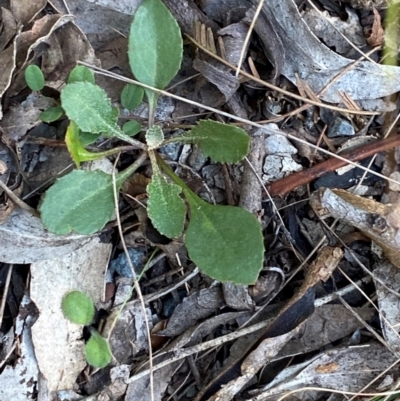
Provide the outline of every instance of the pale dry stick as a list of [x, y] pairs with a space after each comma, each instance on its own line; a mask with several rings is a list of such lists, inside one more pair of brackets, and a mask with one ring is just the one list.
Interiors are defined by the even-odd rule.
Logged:
[[11, 356], [15, 349], [17, 345], [15, 339], [11, 348], [7, 354], [1, 362], [0, 360], [0, 369], [2, 369], [2, 368], [10, 356]]
[[[93, 65], [79, 61], [78, 63], [86, 66], [98, 74], [114, 78], [125, 82], [134, 84], [172, 98], [181, 101], [191, 104], [197, 107], [203, 108], [226, 117], [264, 130], [273, 134], [280, 135], [306, 145], [314, 149], [317, 149], [321, 152], [343, 161], [349, 164], [359, 168], [385, 180], [400, 185], [400, 182], [368, 169], [361, 165], [331, 152], [325, 149], [321, 148], [293, 135], [285, 133], [279, 130], [273, 129], [251, 121], [214, 108], [203, 105], [200, 103], [189, 100], [162, 90], [157, 89], [135, 80], [129, 79], [114, 73], [102, 69]], [[354, 112], [344, 109], [336, 108], [348, 113], [359, 114], [362, 112]], [[173, 143], [179, 141], [172, 137], [171, 139], [164, 142], [166, 143]], [[364, 115], [376, 115], [381, 113], [371, 112], [365, 112]], [[322, 104], [317, 104], [322, 107], [326, 107]]]
[[[209, 341], [198, 344], [189, 348], [175, 350], [163, 352], [157, 355], [157, 357], [171, 353], [173, 355], [171, 358], [153, 366], [153, 372], [188, 356], [202, 352], [222, 345], [226, 343], [264, 328], [268, 326], [274, 318], [272, 318], [245, 328], [242, 328], [236, 331]], [[315, 307], [319, 307], [332, 301], [335, 299], [336, 294], [344, 295], [355, 290], [354, 285], [350, 284], [334, 293], [318, 299], [314, 303]], [[144, 370], [132, 376], [128, 379], [128, 383], [131, 383], [140, 379], [148, 375], [150, 371], [148, 368], [148, 370]], [[368, 282], [368, 279], [361, 279], [354, 284], [359, 285], [364, 284]]]
[[[293, 394], [302, 391], [318, 391], [331, 392], [336, 394], [349, 395], [365, 397], [377, 397], [389, 395], [394, 395], [398, 394], [398, 390], [396, 391], [390, 391], [371, 393], [362, 393], [346, 391], [337, 390], [325, 388], [321, 387], [322, 388], [316, 387], [309, 386], [303, 387], [298, 389], [292, 390], [280, 397], [277, 401], [281, 401]], [[263, 401], [267, 398], [258, 396], [250, 399], [247, 401]]]
[[259, 0], [259, 3], [257, 7], [250, 25], [247, 33], [242, 47], [241, 50], [239, 59], [235, 74], [235, 76], [237, 79], [240, 73], [243, 61], [245, 56], [246, 50], [256, 23], [256, 22], [261, 11], [265, 0]]
[[[396, 117], [392, 124], [389, 127], [384, 135], [382, 139], [383, 139], [387, 138], [390, 134], [390, 133], [397, 123], [400, 117], [400, 112]], [[354, 191], [355, 192], [356, 192], [358, 188], [362, 185], [362, 183], [365, 178], [368, 172], [364, 171], [362, 176]], [[372, 158], [367, 167], [370, 169], [373, 163], [374, 163], [377, 156], [376, 153]]]
[[[391, 390], [395, 390], [399, 388], [400, 386], [400, 379], [396, 379], [398, 380], [390, 387]], [[388, 400], [390, 396], [386, 396], [380, 401], [388, 401]], [[397, 399], [398, 401], [398, 398]]]
[[35, 209], [31, 207], [22, 200], [9, 189], [6, 184], [4, 184], [0, 179], [0, 187], [7, 195], [12, 201], [14, 203], [22, 209], [26, 211], [32, 215], [39, 218], [40, 216], [39, 212]]
[[[366, 299], [378, 313], [383, 321], [391, 328], [396, 336], [400, 339], [400, 335], [391, 324], [383, 314], [381, 314], [380, 310], [368, 296], [361, 288], [358, 288], [359, 291]], [[339, 270], [343, 275], [350, 283], [354, 285], [354, 281], [339, 267], [338, 268]], [[384, 346], [388, 347], [385, 341]]]
[[[369, 383], [360, 390], [360, 393], [364, 391], [377, 380], [387, 373], [388, 372], [395, 366], [399, 363], [400, 363], [400, 359], [397, 359], [395, 362], [386, 369], [383, 371], [375, 378]], [[354, 395], [347, 401], [352, 401], [358, 396]], [[398, 386], [400, 383], [399, 379], [396, 384]], [[384, 398], [388, 397], [390, 396], [387, 396]], [[383, 399], [382, 401], [384, 401]]]
[[66, 0], [62, 0], [63, 3], [67, 11], [67, 14], [71, 14], [69, 7]]
[[[141, 290], [134, 267], [131, 260], [124, 238], [120, 216], [119, 211], [118, 194], [116, 185], [115, 164], [114, 164], [112, 173], [113, 191], [115, 207], [116, 216], [119, 234], [121, 241], [129, 266], [131, 270], [134, 281], [134, 286], [141, 305], [143, 316], [145, 323], [147, 337], [149, 349], [150, 383], [150, 391], [151, 401], [154, 401], [154, 388], [153, 365], [153, 360], [151, 339], [151, 335], [148, 318], [146, 312], [146, 308]], [[147, 152], [143, 152], [134, 163], [139, 167], [147, 158]], [[119, 157], [115, 160], [118, 161]]]
[[[272, 203], [274, 211], [277, 215], [282, 225], [282, 226], [286, 232], [285, 233], [287, 237], [291, 237], [287, 234], [289, 232], [288, 231], [285, 226], [285, 224], [282, 217], [278, 211], [278, 210], [270, 194], [258, 173], [255, 169], [251, 162], [249, 160], [247, 156], [246, 155], [245, 159], [248, 164], [255, 175], [260, 184], [266, 193], [269, 200]], [[289, 242], [290, 244], [294, 253], [300, 262], [301, 260], [302, 262], [302, 257], [301, 257], [293, 246], [290, 240]]]
[[[309, 98], [305, 98], [301, 96], [280, 88], [281, 87], [276, 86], [256, 77], [241, 69], [240, 73], [245, 77], [275, 91], [283, 94], [287, 96], [310, 104], [316, 106], [328, 109], [345, 113], [364, 115], [377, 115], [381, 114], [380, 112], [366, 111], [362, 111], [346, 109], [335, 106], [325, 103], [317, 102]], [[236, 70], [236, 66], [232, 64], [220, 57], [214, 54], [191, 37], [185, 33], [185, 36], [204, 52], [218, 61], [222, 63], [227, 66], [233, 70]], [[83, 64], [83, 62], [78, 62]]]
[[8, 266], [8, 270], [6, 279], [5, 283], [2, 297], [0, 307], [0, 327], [1, 327], [3, 319], [6, 301], [7, 296], [10, 283], [13, 270], [13, 264], [11, 264]]
[[[383, 337], [382, 337], [366, 322], [356, 313], [354, 312], [352, 308], [342, 297], [338, 296], [339, 301], [340, 301], [345, 308], [363, 325], [375, 338], [377, 340], [386, 348], [388, 348], [388, 345]], [[342, 272], [340, 268], [338, 269]]]

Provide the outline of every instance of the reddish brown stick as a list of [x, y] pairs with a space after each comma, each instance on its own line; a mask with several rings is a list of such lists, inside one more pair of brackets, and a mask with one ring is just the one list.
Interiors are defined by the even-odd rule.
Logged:
[[[336, 158], [331, 158], [313, 166], [310, 168], [300, 171], [268, 185], [267, 188], [271, 196], [283, 196], [298, 187], [307, 184], [316, 179], [324, 175], [348, 164], [344, 161]], [[367, 145], [341, 153], [340, 156], [354, 162], [359, 161], [383, 151], [388, 150], [400, 145], [400, 135], [395, 135], [385, 139], [381, 139]]]

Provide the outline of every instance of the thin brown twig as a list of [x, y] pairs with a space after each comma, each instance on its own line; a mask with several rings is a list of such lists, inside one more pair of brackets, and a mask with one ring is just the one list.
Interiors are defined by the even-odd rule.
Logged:
[[[270, 196], [283, 196], [298, 187], [307, 184], [316, 179], [347, 164], [343, 160], [335, 158], [331, 158], [309, 168], [293, 174], [282, 179], [272, 183], [267, 186]], [[400, 145], [400, 134], [389, 138], [379, 140], [361, 147], [344, 152], [340, 156], [354, 162], [359, 161], [376, 154], [396, 147]]]
[[13, 191], [8, 188], [6, 184], [4, 184], [0, 179], [0, 187], [6, 194], [11, 200], [13, 202], [18, 206], [26, 211], [36, 217], [40, 217], [40, 215], [38, 211], [28, 205], [23, 201], [16, 195], [15, 195]]

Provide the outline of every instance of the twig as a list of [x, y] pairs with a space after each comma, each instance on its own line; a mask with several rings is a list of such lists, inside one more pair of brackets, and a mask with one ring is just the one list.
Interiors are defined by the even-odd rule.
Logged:
[[38, 211], [28, 205], [19, 198], [0, 180], [0, 187], [14, 203], [22, 209], [26, 210], [29, 213], [36, 217], [40, 217], [40, 215]]
[[11, 263], [8, 268], [8, 270], [5, 285], [2, 298], [1, 300], [0, 309], [0, 326], [1, 328], [4, 313], [7, 296], [13, 270], [13, 266]]
[[[298, 172], [268, 185], [267, 188], [271, 196], [283, 196], [298, 187], [309, 183], [314, 180], [347, 164], [343, 159], [331, 158], [302, 171]], [[376, 154], [376, 153], [388, 150], [400, 145], [400, 135], [395, 136], [373, 142], [361, 147], [341, 153], [340, 156], [347, 159], [352, 162], [359, 161]]]

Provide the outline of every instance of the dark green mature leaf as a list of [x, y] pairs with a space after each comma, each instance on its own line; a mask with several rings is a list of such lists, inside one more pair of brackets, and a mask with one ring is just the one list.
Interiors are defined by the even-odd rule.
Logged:
[[83, 293], [79, 291], [71, 291], [64, 296], [62, 300], [62, 310], [65, 317], [72, 322], [77, 324], [84, 325], [89, 325], [92, 321], [94, 316], [95, 310], [94, 304], [90, 297]]
[[185, 236], [185, 242], [189, 256], [192, 260], [204, 273], [217, 280], [224, 282], [233, 282], [237, 284], [254, 284], [263, 265], [263, 258], [264, 248], [261, 227], [255, 216], [246, 210], [238, 207], [215, 205], [211, 205], [192, 195], [187, 198], [190, 205], [190, 221]]
[[211, 120], [201, 120], [196, 127], [182, 136], [183, 140], [186, 142], [196, 143], [201, 149], [205, 156], [209, 157], [216, 162], [236, 163], [243, 159], [248, 154], [250, 143], [250, 136], [241, 128]]
[[25, 80], [29, 88], [33, 91], [39, 91], [43, 89], [45, 83], [44, 76], [42, 72], [38, 66], [34, 65], [29, 65], [25, 70]]
[[84, 66], [79, 65], [75, 67], [74, 67], [70, 73], [68, 79], [68, 84], [74, 83], [77, 82], [88, 82], [93, 84], [95, 83], [95, 79], [93, 71], [88, 68]]
[[167, 182], [160, 173], [155, 171], [153, 174], [152, 181], [147, 187], [147, 191], [149, 195], [147, 211], [154, 227], [162, 234], [170, 238], [175, 238], [180, 236], [183, 230], [186, 214], [186, 204], [180, 196], [182, 189], [176, 184]]
[[136, 11], [130, 30], [128, 55], [131, 69], [136, 78], [141, 82], [159, 89], [164, 89], [176, 74], [180, 67], [182, 59], [182, 53], [183, 45], [180, 30], [176, 21], [161, 0], [144, 0], [140, 7]]
[[100, 335], [100, 334], [93, 330], [91, 334], [91, 337], [85, 346], [85, 351], [87, 362], [92, 366], [98, 368], [104, 368], [110, 363], [112, 359], [112, 355], [107, 340]]
[[65, 86], [61, 93], [62, 106], [70, 119], [75, 121], [79, 128], [85, 132], [90, 132], [95, 134], [102, 133], [107, 136], [118, 136], [125, 135], [117, 125], [118, 113], [118, 109], [111, 106], [111, 101], [107, 96], [106, 92], [101, 88], [88, 82], [76, 82]]
[[123, 89], [121, 93], [121, 105], [125, 108], [131, 111], [136, 109], [140, 104], [143, 100], [144, 92], [143, 88], [133, 84], [127, 84]]
[[[67, 234], [73, 231], [80, 234], [92, 234], [104, 227], [106, 223], [110, 220], [114, 212], [114, 200], [113, 193], [112, 176], [99, 171], [89, 171], [75, 170], [59, 179], [46, 191], [43, 202], [40, 206], [41, 218], [44, 225], [48, 230], [56, 234], [63, 235]], [[119, 190], [121, 183], [117, 183], [117, 190]]]

